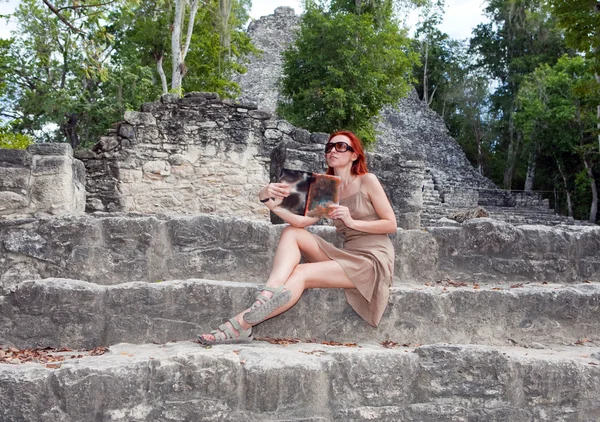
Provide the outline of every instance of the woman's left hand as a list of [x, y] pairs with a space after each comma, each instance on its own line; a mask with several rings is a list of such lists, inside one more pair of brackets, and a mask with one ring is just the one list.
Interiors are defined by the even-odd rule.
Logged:
[[331, 205], [327, 208], [329, 208], [329, 217], [334, 219], [338, 219], [342, 221], [347, 227], [351, 227], [351, 226], [354, 221], [350, 214], [348, 207], [340, 205]]

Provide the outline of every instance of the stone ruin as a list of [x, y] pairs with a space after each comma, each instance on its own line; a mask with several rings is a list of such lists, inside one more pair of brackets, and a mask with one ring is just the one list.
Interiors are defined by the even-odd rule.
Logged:
[[[517, 224], [586, 224], [554, 213], [547, 200], [541, 199], [538, 193], [519, 193], [500, 190], [493, 182], [481, 175], [472, 167], [458, 143], [450, 136], [442, 118], [419, 99], [414, 89], [408, 97], [400, 101], [397, 107], [389, 107], [383, 110], [380, 122], [375, 126], [378, 133], [376, 146], [374, 152], [386, 156], [398, 156], [400, 161], [422, 161], [425, 166], [421, 221], [423, 226], [433, 225], [440, 219], [462, 209], [483, 206], [489, 211], [491, 217]], [[237, 78], [242, 90], [241, 100], [259, 105], [260, 109], [275, 114], [278, 97], [278, 82], [282, 73], [281, 53], [294, 41], [299, 19], [290, 7], [279, 7], [272, 15], [260, 18], [249, 26], [248, 31], [253, 43], [264, 52], [251, 60], [247, 73]]]
[[73, 158], [73, 152], [69, 144], [33, 144], [27, 150], [5, 149], [0, 149], [0, 218], [15, 218], [31, 216], [41, 217], [50, 215], [79, 214], [84, 212], [86, 198], [85, 187], [85, 169], [82, 162]]
[[[446, 203], [476, 202], [471, 191], [437, 190], [432, 179], [443, 180], [434, 162], [442, 157], [424, 157], [382, 147], [369, 155], [370, 164], [388, 190], [403, 229], [391, 236], [397, 254], [389, 305], [378, 328], [370, 327], [354, 313], [339, 290], [310, 290], [290, 312], [256, 326], [254, 343], [203, 348], [189, 340], [215, 327], [254, 300], [257, 284], [265, 281], [283, 225], [273, 225], [256, 198], [256, 189], [275, 176], [282, 165], [322, 166], [324, 134], [312, 134], [275, 117], [245, 99], [221, 100], [213, 94], [194, 93], [181, 98], [168, 95], [136, 112], [130, 112], [89, 151], [76, 151], [74, 159], [68, 145], [35, 145], [24, 151], [0, 151], [0, 309], [0, 420], [9, 421], [71, 422], [105, 420], [129, 422], [302, 420], [309, 421], [600, 421], [600, 226], [515, 225], [498, 219], [480, 218], [450, 225], [421, 227], [421, 206], [430, 200], [422, 184], [432, 183], [431, 192], [443, 193]], [[255, 31], [263, 20], [273, 23], [296, 19], [290, 9], [277, 9], [275, 14], [254, 23]], [[325, 225], [308, 228], [331, 242], [341, 244], [332, 227]], [[447, 162], [461, 158], [434, 132], [429, 140], [448, 150]], [[488, 183], [463, 168], [444, 180], [473, 177], [473, 183]], [[411, 123], [430, 117], [423, 111]], [[40, 360], [40, 350], [54, 361]]]

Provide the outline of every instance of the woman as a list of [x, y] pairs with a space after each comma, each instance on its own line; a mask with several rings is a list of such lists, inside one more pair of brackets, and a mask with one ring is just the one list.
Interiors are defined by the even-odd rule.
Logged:
[[[284, 198], [290, 194], [289, 186], [282, 183], [271, 183], [259, 192], [259, 199], [272, 211], [290, 225], [283, 230], [274, 258], [273, 267], [267, 282], [254, 304], [209, 334], [202, 334], [199, 338], [200, 343], [207, 345], [248, 342], [252, 340], [252, 326], [286, 311], [296, 304], [304, 290], [311, 288], [345, 288], [347, 300], [359, 315], [373, 326], [377, 326], [386, 307], [393, 275], [394, 259], [394, 248], [387, 234], [396, 232], [397, 227], [394, 212], [382, 187], [375, 175], [367, 172], [366, 157], [361, 141], [352, 133], [344, 131], [331, 134], [325, 148], [326, 160], [328, 167], [327, 173], [340, 177], [340, 204], [331, 207], [329, 215], [333, 220], [336, 230], [344, 236], [345, 242], [342, 250], [303, 229], [317, 222], [318, 218], [299, 216], [279, 206]], [[299, 263], [302, 256], [306, 263]]]

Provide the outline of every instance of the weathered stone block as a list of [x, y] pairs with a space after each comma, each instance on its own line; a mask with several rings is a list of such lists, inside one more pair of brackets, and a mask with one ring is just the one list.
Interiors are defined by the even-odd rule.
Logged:
[[258, 120], [267, 120], [271, 118], [272, 117], [270, 113], [264, 111], [258, 110], [250, 110], [248, 113], [250, 117], [251, 117]]
[[121, 137], [129, 139], [135, 139], [136, 137], [135, 129], [132, 125], [123, 123], [119, 125], [119, 131], [118, 133]]
[[73, 150], [70, 144], [66, 143], [36, 143], [29, 146], [27, 150], [32, 155], [39, 155], [44, 156], [48, 155], [69, 156], [73, 156]]
[[0, 214], [2, 214], [21, 209], [26, 208], [29, 204], [29, 199], [24, 195], [9, 191], [0, 191]]
[[67, 157], [51, 156], [49, 157], [41, 157], [34, 159], [34, 163], [32, 167], [32, 175], [36, 176], [49, 175], [58, 175], [62, 173], [67, 174], [70, 169], [71, 165], [71, 160]]
[[309, 139], [311, 143], [319, 144], [323, 145], [323, 149], [325, 145], [328, 142], [329, 134], [317, 132], [311, 134]]
[[31, 157], [27, 150], [11, 149], [0, 149], [0, 167], [25, 167], [30, 165]]
[[11, 190], [27, 189], [31, 175], [31, 170], [21, 167], [4, 167], [0, 166], [0, 191], [3, 190], [13, 189]]
[[125, 111], [124, 116], [124, 120], [133, 125], [156, 125], [156, 119], [152, 113], [144, 112], [129, 111]]

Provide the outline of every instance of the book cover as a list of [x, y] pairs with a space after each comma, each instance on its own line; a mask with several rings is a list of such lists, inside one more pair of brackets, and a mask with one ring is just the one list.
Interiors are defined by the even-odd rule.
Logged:
[[279, 183], [285, 183], [291, 185], [291, 194], [283, 200], [281, 206], [289, 210], [295, 214], [311, 217], [328, 217], [328, 205], [339, 204], [339, 187], [341, 181], [339, 177], [328, 175], [288, 169], [282, 169], [279, 179]]

